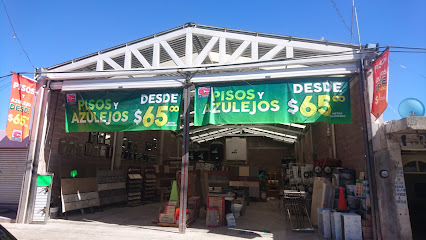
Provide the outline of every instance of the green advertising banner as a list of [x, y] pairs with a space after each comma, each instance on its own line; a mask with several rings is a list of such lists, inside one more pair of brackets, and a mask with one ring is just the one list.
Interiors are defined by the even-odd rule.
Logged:
[[326, 78], [313, 78], [256, 82], [245, 82], [228, 84], [217, 84], [206, 86], [197, 86], [195, 97], [195, 113], [194, 126], [200, 126], [211, 124], [243, 124], [266, 123], [302, 123], [325, 122], [336, 124], [347, 124], [351, 123], [350, 85], [348, 77], [330, 77]]
[[182, 89], [165, 89], [161, 90], [132, 90], [110, 91], [98, 91], [67, 93], [65, 101], [66, 125], [66, 132], [103, 132], [126, 131], [157, 130], [176, 130], [180, 129], [180, 110], [182, 95]]

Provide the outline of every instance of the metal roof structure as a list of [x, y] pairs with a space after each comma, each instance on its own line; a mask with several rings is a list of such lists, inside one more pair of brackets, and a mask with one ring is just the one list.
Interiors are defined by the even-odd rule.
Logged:
[[[359, 72], [358, 63], [360, 59], [360, 47], [356, 45], [326, 41], [245, 31], [188, 23], [181, 26], [111, 48], [85, 56], [44, 69], [40, 76], [51, 81], [50, 86], [53, 90], [72, 91], [126, 89], [157, 88], [181, 88], [185, 80], [183, 73], [196, 73], [191, 79], [192, 84], [239, 81], [253, 81], [316, 76], [350, 75]], [[305, 130], [305, 124], [284, 124], [264, 125], [238, 125], [191, 127], [191, 141], [200, 143], [227, 136], [262, 136], [288, 143], [294, 143]]]

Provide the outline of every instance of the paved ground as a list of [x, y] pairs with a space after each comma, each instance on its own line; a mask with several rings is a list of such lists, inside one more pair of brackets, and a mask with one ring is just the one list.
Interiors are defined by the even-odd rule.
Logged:
[[28, 240], [35, 239], [39, 240], [43, 239], [50, 240], [89, 240], [100, 239], [104, 240], [129, 239], [153, 239], [164, 240], [171, 239], [175, 240], [186, 239], [204, 239], [208, 240], [213, 239], [221, 240], [242, 239], [302, 239], [311, 240], [324, 239], [317, 233], [300, 233], [292, 232], [284, 215], [283, 208], [278, 208], [278, 201], [272, 201], [268, 202], [254, 202], [246, 209], [246, 214], [238, 219], [236, 228], [229, 228], [224, 226], [216, 228], [205, 228], [205, 213], [202, 212], [200, 218], [187, 230], [186, 234], [179, 234], [177, 228], [165, 227], [159, 227], [152, 223], [152, 222], [158, 214], [158, 210], [161, 205], [159, 203], [151, 204], [135, 207], [117, 207], [106, 209], [102, 212], [98, 212], [93, 214], [75, 214], [70, 216], [68, 220], [60, 219], [50, 219], [46, 225], [34, 224], [26, 224], [4, 223], [1, 224], [18, 239]]

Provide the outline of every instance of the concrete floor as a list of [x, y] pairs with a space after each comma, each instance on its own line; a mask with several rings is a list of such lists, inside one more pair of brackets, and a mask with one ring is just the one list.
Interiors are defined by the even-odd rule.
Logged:
[[32, 239], [61, 240], [87, 240], [100, 239], [104, 240], [115, 239], [155, 239], [164, 240], [171, 239], [175, 240], [184, 239], [226, 239], [271, 239], [275, 240], [282, 239], [303, 239], [310, 240], [323, 239], [317, 232], [311, 233], [302, 233], [292, 232], [290, 225], [285, 217], [283, 208], [278, 208], [278, 201], [258, 202], [252, 202], [246, 209], [245, 215], [236, 220], [237, 224], [237, 228], [230, 228], [223, 226], [216, 228], [205, 228], [205, 213], [203, 210], [199, 219], [189, 227], [184, 235], [178, 233], [178, 228], [164, 227], [159, 227], [152, 223], [158, 215], [158, 211], [161, 205], [160, 203], [151, 204], [135, 207], [117, 207], [105, 209], [103, 212], [97, 212], [93, 214], [74, 214], [69, 216], [68, 220], [60, 219], [50, 219], [46, 225], [36, 224], [26, 224], [4, 223], [1, 224], [18, 239], [30, 240]]

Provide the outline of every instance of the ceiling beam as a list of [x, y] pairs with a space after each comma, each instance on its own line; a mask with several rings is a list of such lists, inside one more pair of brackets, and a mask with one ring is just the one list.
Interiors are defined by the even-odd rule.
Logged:
[[244, 41], [232, 54], [228, 60], [227, 63], [232, 63], [236, 61], [242, 54], [250, 44], [250, 41]]
[[297, 139], [288, 138], [284, 137], [271, 134], [265, 133], [260, 131], [249, 129], [245, 129], [244, 131], [246, 132], [255, 134], [262, 135], [266, 137], [281, 139], [282, 139], [289, 142], [297, 142]]
[[[199, 36], [196, 37], [196, 38], [199, 42], [199, 43], [203, 50], [206, 46], [206, 44], [203, 38]], [[211, 50], [207, 55], [208, 62], [211, 64], [213, 64], [213, 62], [210, 56], [210, 54]]]
[[[268, 78], [265, 76], [273, 77], [273, 75], [284, 75], [278, 77], [285, 77], [286, 74], [288, 77], [297, 76], [304, 76], [303, 72], [307, 76], [326, 74], [345, 74], [357, 72], [358, 68], [356, 62], [359, 55], [354, 55], [351, 54], [343, 56], [330, 56], [308, 59], [288, 60], [268, 62], [247, 63], [247, 64], [223, 66], [206, 66], [202, 68], [181, 68], [175, 67], [167, 69], [146, 69], [142, 68], [125, 71], [82, 72], [58, 73], [53, 72], [41, 73], [46, 75], [51, 80], [74, 80], [92, 78], [106, 78], [133, 75], [137, 75], [141, 76], [146, 75], [150, 76], [158, 74], [171, 74], [176, 73], [179, 71], [196, 71], [203, 70], [203, 72], [216, 71], [238, 70], [259, 68], [272, 67], [278, 67], [308, 65], [320, 65], [322, 66], [302, 67], [287, 69], [265, 70], [261, 70], [253, 72], [228, 73], [214, 74], [197, 75], [193, 78], [199, 78], [203, 76], [207, 77], [211, 76], [223, 78], [232, 74], [242, 74], [246, 75], [251, 74], [257, 79]], [[261, 75], [262, 73], [268, 74], [270, 75]], [[335, 64], [333, 65], [326, 65], [328, 64]], [[176, 76], [170, 76], [174, 78]]]
[[220, 38], [216, 37], [212, 37], [210, 40], [203, 49], [198, 56], [194, 62], [194, 65], [201, 65], [201, 64], [205, 59], [208, 55], [218, 40]]

